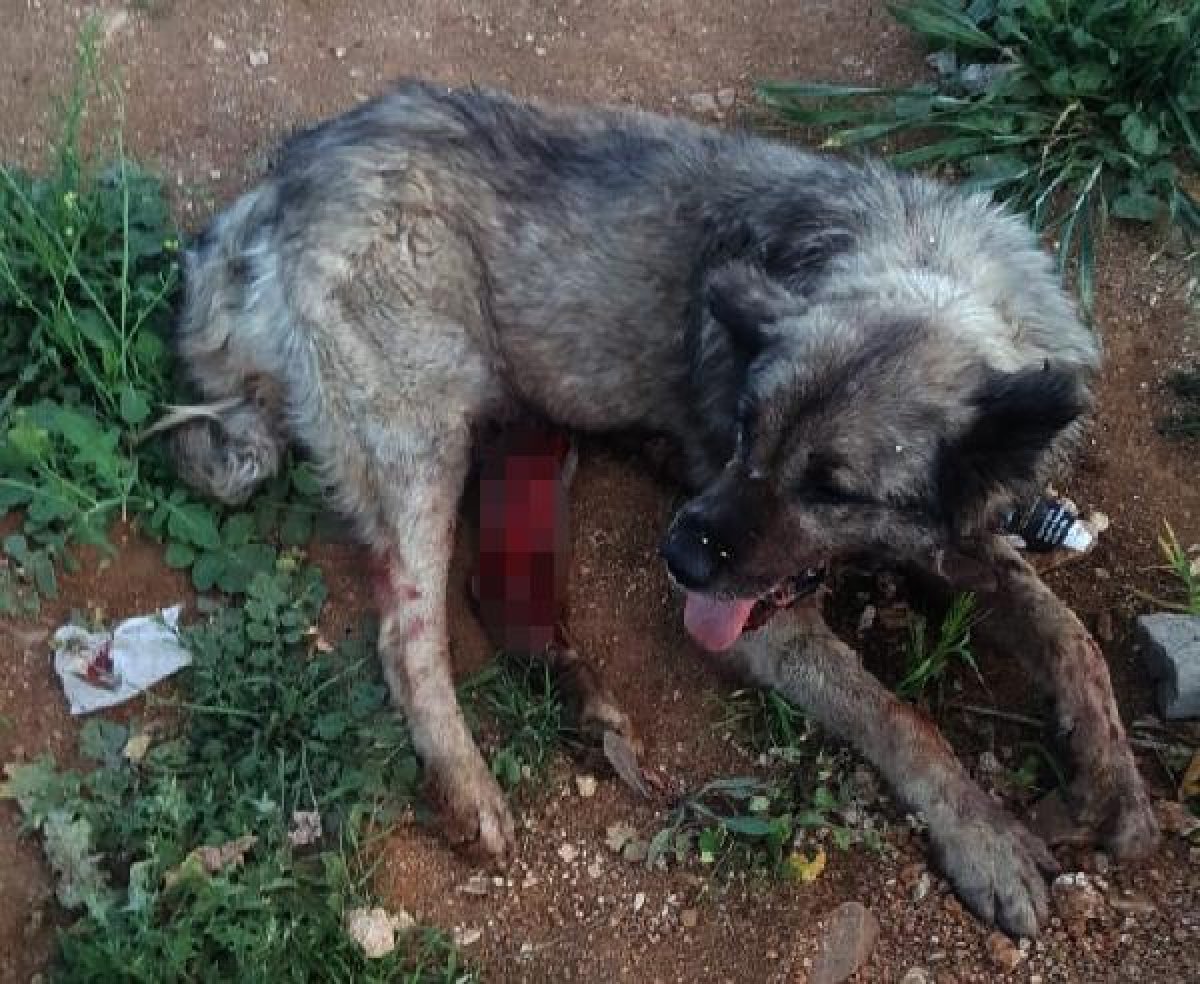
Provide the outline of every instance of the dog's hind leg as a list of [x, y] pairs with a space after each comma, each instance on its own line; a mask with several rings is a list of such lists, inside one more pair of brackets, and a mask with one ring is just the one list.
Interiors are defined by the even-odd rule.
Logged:
[[1018, 656], [1031, 675], [1054, 698], [1057, 728], [1067, 741], [1077, 774], [1068, 793], [1079, 822], [1099, 835], [1118, 858], [1137, 858], [1151, 853], [1158, 842], [1158, 825], [1122, 724], [1104, 657], [1096, 641], [1066, 604], [1056, 596], [1018, 552], [1001, 537], [993, 537], [982, 550], [995, 579], [995, 589], [979, 592], [980, 606], [986, 613], [972, 633], [992, 649]]
[[438, 442], [437, 450], [405, 456], [405, 464], [379, 476], [384, 492], [383, 539], [373, 545], [372, 574], [381, 617], [379, 649], [384, 671], [393, 699], [405, 712], [417, 751], [429, 777], [429, 795], [441, 812], [448, 841], [493, 856], [506, 855], [514, 840], [514, 825], [509, 806], [473, 740], [457, 700], [450, 667], [447, 622], [447, 583], [458, 502], [467, 467], [467, 448], [456, 454], [448, 451], [453, 442]]
[[859, 656], [828, 628], [815, 605], [809, 604], [778, 614], [761, 629], [745, 635], [733, 652], [739, 667], [759, 684], [774, 687], [829, 729], [856, 746], [882, 773], [910, 808], [924, 812], [935, 857], [963, 900], [979, 918], [1020, 936], [1034, 936], [1049, 914], [1044, 876], [1058, 867], [1043, 843], [979, 788], [970, 778], [932, 722], [912, 706], [899, 700], [862, 666]]

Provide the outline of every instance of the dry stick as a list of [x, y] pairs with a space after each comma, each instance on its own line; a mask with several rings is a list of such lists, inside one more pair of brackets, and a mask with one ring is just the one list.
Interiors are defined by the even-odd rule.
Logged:
[[1045, 727], [1045, 722], [1028, 716], [979, 705], [956, 702], [950, 702], [948, 706], [954, 709], [979, 716], [988, 717], [1040, 729]]
[[[983, 706], [956, 702], [951, 702], [947, 706], [966, 713], [1000, 720], [1033, 728], [1042, 729], [1046, 726], [1046, 722], [1021, 714]], [[1153, 751], [1191, 751], [1190, 746], [1183, 744], [1175, 744], [1134, 736], [1129, 739], [1130, 745], [1136, 748]]]

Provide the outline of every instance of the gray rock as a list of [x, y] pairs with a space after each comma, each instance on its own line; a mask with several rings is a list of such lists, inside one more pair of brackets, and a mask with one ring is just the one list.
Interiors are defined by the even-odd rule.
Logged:
[[957, 57], [954, 51], [947, 49], [934, 52], [926, 56], [925, 60], [926, 64], [936, 71], [939, 76], [952, 76], [958, 71], [958, 64]]
[[880, 929], [878, 919], [859, 902], [846, 902], [827, 916], [824, 944], [814, 963], [809, 978], [810, 984], [841, 984], [867, 962], [878, 940]]
[[716, 99], [711, 92], [699, 92], [689, 96], [688, 101], [692, 111], [699, 114], [707, 114], [716, 115], [719, 111], [719, 107]]
[[1138, 639], [1151, 673], [1158, 681], [1158, 701], [1164, 717], [1174, 720], [1200, 717], [1200, 617], [1182, 614], [1158, 613], [1139, 617], [1137, 621]]

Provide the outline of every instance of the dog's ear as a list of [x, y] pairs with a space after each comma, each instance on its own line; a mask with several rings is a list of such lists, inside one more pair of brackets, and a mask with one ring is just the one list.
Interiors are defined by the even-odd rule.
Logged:
[[1006, 372], [989, 371], [971, 399], [977, 412], [971, 424], [957, 440], [943, 447], [939, 460], [937, 480], [942, 504], [952, 522], [958, 525], [970, 520], [973, 512], [983, 509], [999, 492], [1020, 493], [1041, 476], [1047, 454], [1064, 430], [1074, 423], [1087, 408], [1089, 396], [1077, 371], [1047, 367]]
[[782, 318], [800, 313], [801, 305], [797, 298], [771, 279], [759, 268], [743, 262], [732, 262], [715, 270], [707, 277], [704, 288], [704, 305], [716, 324], [724, 328], [732, 345], [743, 358], [750, 360], [769, 344], [774, 336], [774, 328]]
[[782, 333], [781, 319], [801, 311], [803, 302], [769, 279], [761, 269], [740, 261], [734, 261], [707, 273], [700, 286], [697, 307], [688, 334], [690, 384], [699, 431], [707, 433], [707, 442], [715, 455], [722, 457], [732, 449], [749, 366], [766, 352]]

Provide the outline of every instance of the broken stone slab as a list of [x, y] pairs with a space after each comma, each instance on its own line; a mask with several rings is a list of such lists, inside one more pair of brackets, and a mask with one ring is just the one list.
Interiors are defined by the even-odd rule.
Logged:
[[1157, 613], [1137, 618], [1138, 640], [1152, 675], [1158, 682], [1157, 694], [1160, 709], [1165, 718], [1175, 720], [1200, 717], [1200, 616], [1169, 613]]

